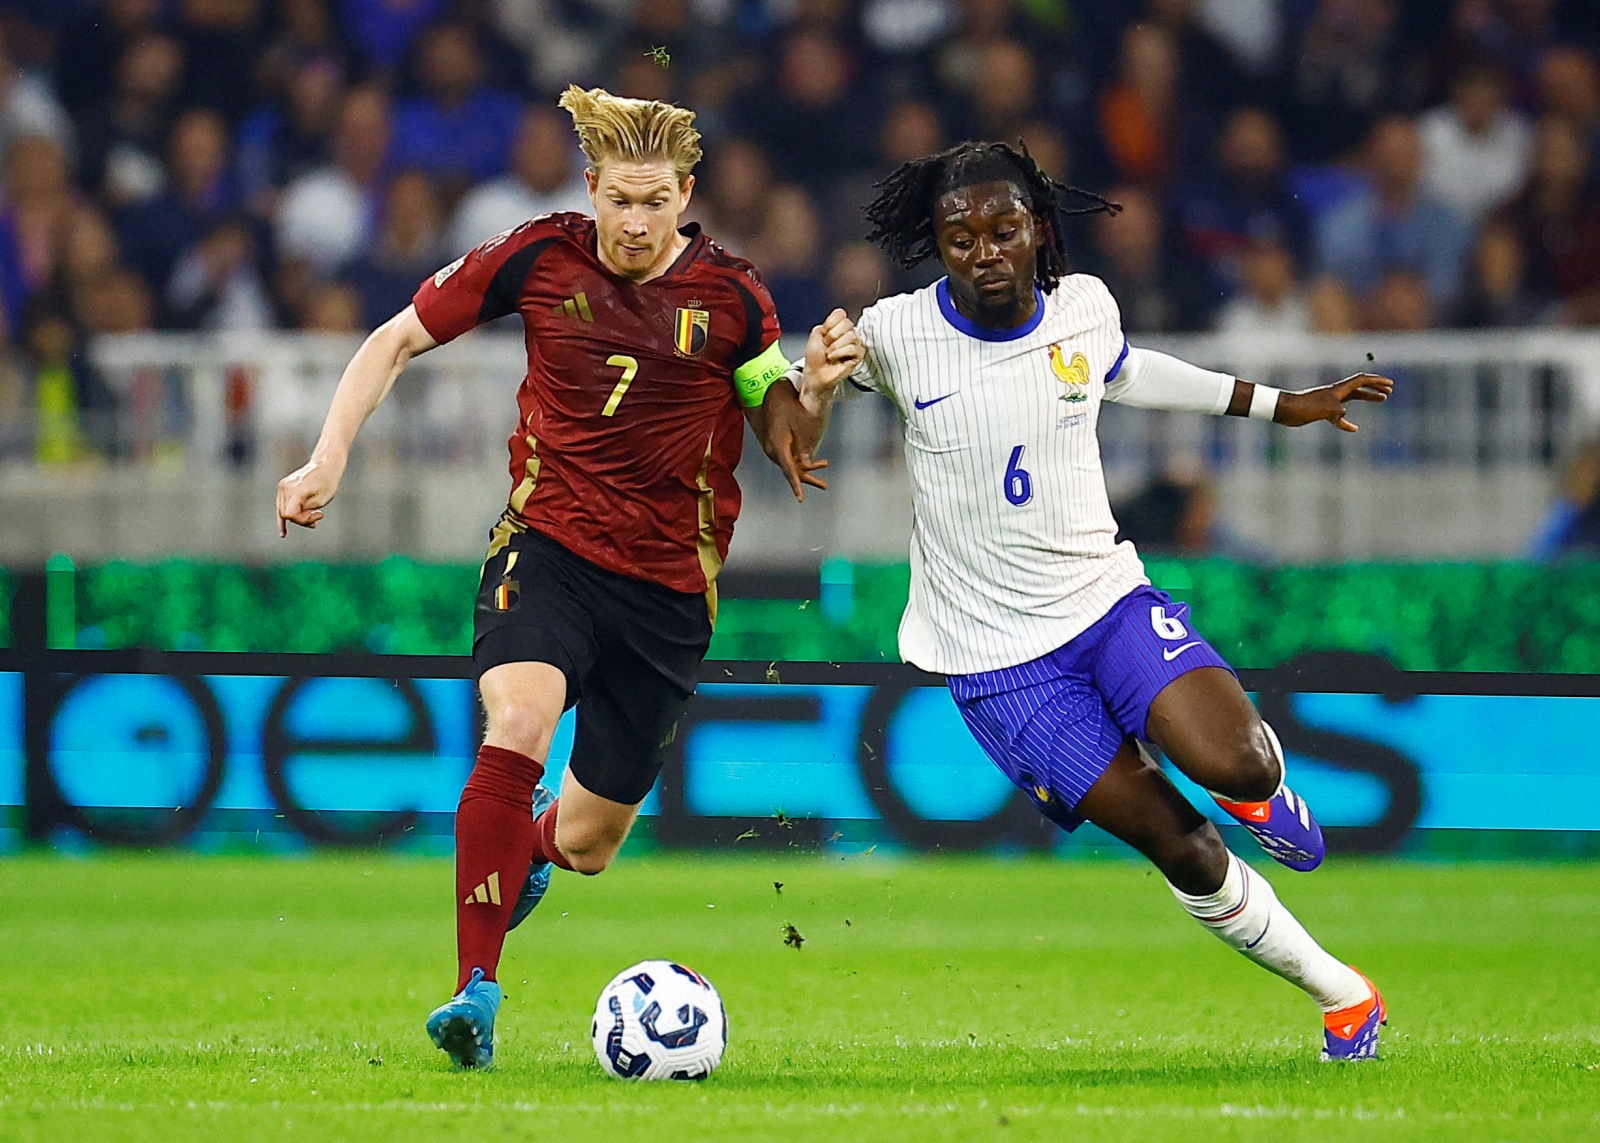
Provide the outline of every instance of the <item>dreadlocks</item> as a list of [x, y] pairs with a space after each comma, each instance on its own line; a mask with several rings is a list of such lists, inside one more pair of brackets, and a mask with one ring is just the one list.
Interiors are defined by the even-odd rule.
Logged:
[[[1091, 192], [1057, 182], [1044, 173], [1022, 144], [964, 142], [938, 153], [906, 162], [876, 185], [880, 193], [864, 210], [871, 227], [866, 239], [880, 246], [896, 264], [908, 269], [937, 254], [932, 211], [939, 197], [950, 191], [987, 182], [1011, 182], [1019, 187], [1040, 228], [1035, 279], [1042, 290], [1049, 293], [1067, 272], [1066, 246], [1061, 216], [1120, 212], [1121, 206]], [[1092, 205], [1068, 210], [1062, 203], [1072, 197], [1089, 200]]]

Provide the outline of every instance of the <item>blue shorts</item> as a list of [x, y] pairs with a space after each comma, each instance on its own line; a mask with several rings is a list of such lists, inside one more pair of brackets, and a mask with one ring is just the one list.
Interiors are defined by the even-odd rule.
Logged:
[[998, 670], [948, 677], [948, 687], [968, 727], [1000, 770], [1030, 797], [1045, 816], [1070, 831], [1084, 822], [1075, 809], [1127, 738], [1145, 738], [1148, 708], [1167, 683], [1199, 667], [1232, 667], [1188, 625], [1189, 605], [1175, 602], [1165, 593], [1143, 584], [1123, 597], [1095, 624], [1061, 648], [1026, 663]]

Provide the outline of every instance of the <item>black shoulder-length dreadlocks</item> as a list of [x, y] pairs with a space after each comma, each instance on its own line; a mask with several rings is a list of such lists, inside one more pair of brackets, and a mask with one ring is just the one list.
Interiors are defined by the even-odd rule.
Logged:
[[[1002, 181], [1017, 184], [1040, 226], [1037, 248], [1036, 281], [1043, 292], [1050, 292], [1067, 272], [1065, 235], [1060, 221], [1063, 216], [1120, 212], [1121, 206], [1091, 192], [1059, 183], [1044, 173], [1022, 144], [964, 142], [939, 153], [908, 161], [876, 185], [880, 193], [864, 210], [871, 227], [866, 239], [880, 246], [895, 263], [907, 269], [938, 254], [933, 222], [933, 208], [939, 197], [952, 190], [988, 182]], [[1064, 202], [1073, 197], [1090, 201], [1087, 207], [1067, 208]]]

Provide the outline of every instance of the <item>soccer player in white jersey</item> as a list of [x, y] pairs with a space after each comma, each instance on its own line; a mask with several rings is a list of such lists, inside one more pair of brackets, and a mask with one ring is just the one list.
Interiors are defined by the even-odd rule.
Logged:
[[[1393, 382], [1367, 373], [1302, 393], [1281, 392], [1127, 345], [1116, 303], [1100, 279], [1067, 273], [1060, 201], [1068, 193], [1094, 199], [1093, 212], [1115, 205], [1052, 182], [1025, 153], [1001, 144], [968, 143], [899, 167], [867, 210], [874, 240], [904, 267], [937, 256], [948, 274], [935, 285], [876, 303], [852, 330], [837, 313], [812, 335], [807, 356], [825, 356], [855, 338], [864, 357], [851, 383], [887, 396], [901, 413], [914, 507], [910, 599], [898, 634], [903, 659], [944, 675], [965, 721], [994, 762], [1053, 821], [1069, 831], [1087, 819], [1136, 848], [1158, 866], [1184, 908], [1231, 947], [1309, 992], [1324, 1012], [1324, 1059], [1374, 1057], [1385, 1003], [1369, 980], [1322, 949], [1277, 898], [1268, 882], [1227, 850], [1218, 832], [1136, 745], [1149, 740], [1253, 834], [1272, 857], [1293, 869], [1314, 869], [1324, 854], [1322, 835], [1305, 804], [1284, 785], [1284, 754], [1227, 664], [1193, 627], [1186, 606], [1152, 587], [1130, 542], [1117, 543], [1095, 435], [1100, 402], [1268, 419], [1289, 427], [1328, 421], [1349, 432], [1347, 401], [1384, 401]], [[802, 401], [815, 413], [833, 400], [833, 388], [801, 386]]]

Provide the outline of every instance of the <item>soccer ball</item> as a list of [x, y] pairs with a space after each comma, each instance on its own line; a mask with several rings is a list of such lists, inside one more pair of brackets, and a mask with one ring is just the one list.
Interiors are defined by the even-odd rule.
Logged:
[[625, 1079], [664, 1080], [699, 1080], [708, 1076], [720, 1061], [726, 1044], [727, 1028], [725, 1009], [716, 989], [703, 976], [679, 964], [662, 960], [643, 961], [617, 975], [603, 990], [597, 1003], [592, 1028], [593, 1045], [600, 1065], [608, 1074]]

